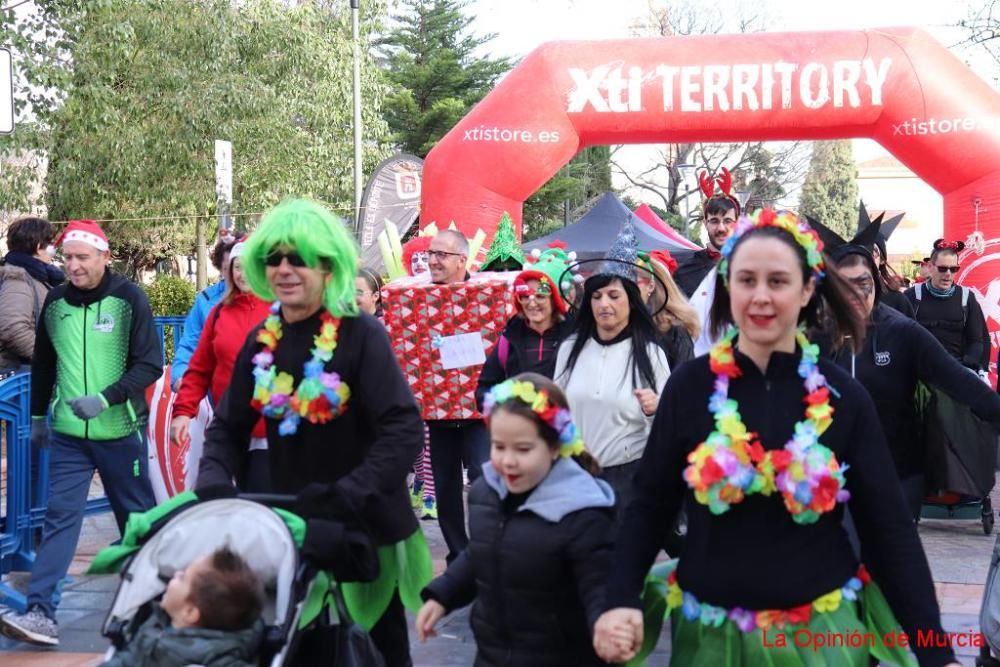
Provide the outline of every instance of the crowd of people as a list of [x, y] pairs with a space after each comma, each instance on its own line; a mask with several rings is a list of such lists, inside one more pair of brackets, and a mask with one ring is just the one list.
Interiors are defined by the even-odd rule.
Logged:
[[[670, 621], [672, 665], [813, 664], [791, 637], [809, 627], [833, 634], [870, 633], [877, 642], [839, 647], [837, 660], [938, 666], [956, 661], [948, 644], [911, 642], [912, 653], [882, 641], [894, 632], [945, 637], [927, 561], [914, 526], [928, 488], [916, 397], [919, 384], [941, 392], [977, 418], [1000, 429], [1000, 396], [976, 374], [989, 369], [989, 341], [982, 311], [968, 289], [955, 284], [962, 244], [938, 241], [928, 259], [929, 280], [903, 292], [888, 272], [877, 232], [824, 246], [818, 229], [789, 211], [758, 210], [747, 216], [729, 192], [710, 192], [703, 206], [708, 245], [679, 266], [667, 251], [639, 252], [629, 221], [603, 258], [581, 261], [557, 246], [515, 269], [510, 296], [514, 311], [480, 370], [474, 399], [483, 418], [424, 420], [381, 319], [391, 303], [378, 272], [358, 265], [357, 247], [344, 225], [323, 206], [304, 200], [289, 200], [272, 209], [249, 236], [219, 242], [214, 257], [224, 279], [198, 294], [169, 373], [176, 393], [170, 439], [182, 444], [205, 397], [215, 409], [201, 456], [197, 492], [206, 499], [252, 491], [296, 495], [296, 510], [307, 522], [302, 554], [336, 570], [345, 512], [358, 520], [378, 557], [377, 568], [335, 573], [362, 591], [347, 602], [389, 665], [411, 665], [405, 607], [416, 613], [417, 638], [427, 640], [445, 615], [471, 603], [478, 665], [575, 665], [621, 663], [648, 655], [659, 632], [655, 609]], [[30, 217], [11, 225], [0, 293], [10, 324], [0, 331], [0, 357], [6, 366], [32, 370], [32, 443], [51, 450], [49, 501], [25, 612], [0, 615], [4, 634], [34, 643], [58, 644], [54, 594], [77, 545], [90, 476], [99, 471], [121, 528], [129, 514], [152, 508], [142, 428], [144, 390], [163, 370], [149, 306], [140, 288], [111, 271], [107, 237], [93, 221], [74, 221], [58, 236], [45, 220]], [[238, 644], [257, 629], [261, 585], [235, 553], [209, 553], [172, 579], [161, 602], [123, 655], [142, 656], [179, 634]], [[403, 267], [430, 285], [453, 286], [470, 281], [468, 240], [458, 231], [445, 230], [408, 246]], [[437, 518], [448, 549], [446, 571], [434, 580], [419, 518]], [[224, 618], [198, 590], [221, 578], [243, 612]], [[53, 242], [61, 250], [66, 279], [52, 264]], [[672, 560], [652, 567], [664, 549]]]

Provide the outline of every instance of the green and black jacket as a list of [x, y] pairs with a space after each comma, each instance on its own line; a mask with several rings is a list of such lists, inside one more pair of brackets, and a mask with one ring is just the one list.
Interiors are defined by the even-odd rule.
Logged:
[[[34, 419], [43, 418], [51, 410], [52, 430], [63, 435], [101, 441], [126, 437], [143, 426], [147, 410], [144, 390], [162, 374], [162, 355], [148, 300], [138, 286], [122, 277], [107, 271], [100, 284], [92, 290], [80, 290], [68, 282], [53, 289], [48, 294], [39, 319], [32, 373], [31, 413]], [[67, 402], [72, 399], [99, 394], [109, 407], [93, 419], [83, 421], [74, 415]]]

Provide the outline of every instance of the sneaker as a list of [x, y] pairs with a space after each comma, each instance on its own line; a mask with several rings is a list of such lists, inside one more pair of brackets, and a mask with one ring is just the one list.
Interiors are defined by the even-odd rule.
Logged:
[[422, 506], [423, 502], [422, 497], [423, 482], [419, 479], [415, 478], [410, 488], [411, 507], [415, 510], [419, 510]]
[[9, 613], [0, 616], [0, 632], [12, 639], [37, 644], [54, 646], [59, 644], [57, 625], [55, 621], [47, 617], [38, 605], [33, 605], [25, 614]]
[[422, 508], [421, 520], [438, 520], [438, 515], [435, 498], [428, 497], [423, 500], [421, 510]]

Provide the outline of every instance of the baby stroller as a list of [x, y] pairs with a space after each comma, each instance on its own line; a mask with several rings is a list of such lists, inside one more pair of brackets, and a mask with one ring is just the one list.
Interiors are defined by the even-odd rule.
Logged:
[[990, 535], [994, 527], [995, 519], [989, 495], [994, 486], [997, 457], [997, 438], [992, 426], [976, 417], [969, 408], [959, 403], [943, 392], [930, 387], [923, 411], [924, 446], [926, 481], [925, 487], [932, 492], [925, 498], [921, 518], [980, 520], [984, 534]]
[[[331, 655], [324, 660], [316, 654], [316, 646], [329, 647], [329, 641], [316, 641], [315, 634], [334, 628], [340, 647], [333, 647], [338, 654], [366, 655], [362, 664], [382, 665], [381, 658], [367, 634], [350, 621], [339, 588], [302, 558], [292, 530], [302, 539], [306, 522], [289, 512], [273, 510], [268, 504], [293, 505], [295, 496], [250, 496], [200, 501], [191, 493], [186, 493], [191, 498], [151, 525], [142, 538], [140, 550], [129, 557], [121, 569], [121, 582], [101, 631], [112, 643], [105, 660], [124, 645], [151, 613], [152, 603], [161, 597], [173, 573], [215, 549], [227, 546], [241, 555], [265, 585], [266, 599], [263, 611], [265, 630], [256, 662], [260, 667], [317, 664], [317, 658], [328, 664], [342, 664], [341, 660]], [[302, 624], [304, 615], [310, 622]]]

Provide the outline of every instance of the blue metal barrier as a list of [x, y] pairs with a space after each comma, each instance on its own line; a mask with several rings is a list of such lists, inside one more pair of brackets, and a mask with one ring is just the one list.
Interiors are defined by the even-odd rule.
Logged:
[[[6, 435], [7, 488], [5, 509], [0, 518], [0, 577], [12, 571], [30, 571], [35, 559], [33, 533], [43, 525], [47, 502], [49, 453], [46, 448], [37, 453], [37, 479], [33, 483], [31, 470], [32, 447], [31, 442], [30, 391], [31, 373], [19, 373], [0, 381], [0, 422], [4, 424]], [[170, 326], [175, 350], [183, 333], [184, 316], [164, 316], [154, 318], [154, 323], [161, 340], [161, 350], [166, 365], [165, 327]], [[0, 603], [23, 613], [26, 609], [26, 596], [0, 580]], [[110, 504], [106, 497], [88, 499], [84, 515], [91, 515], [110, 511]]]

